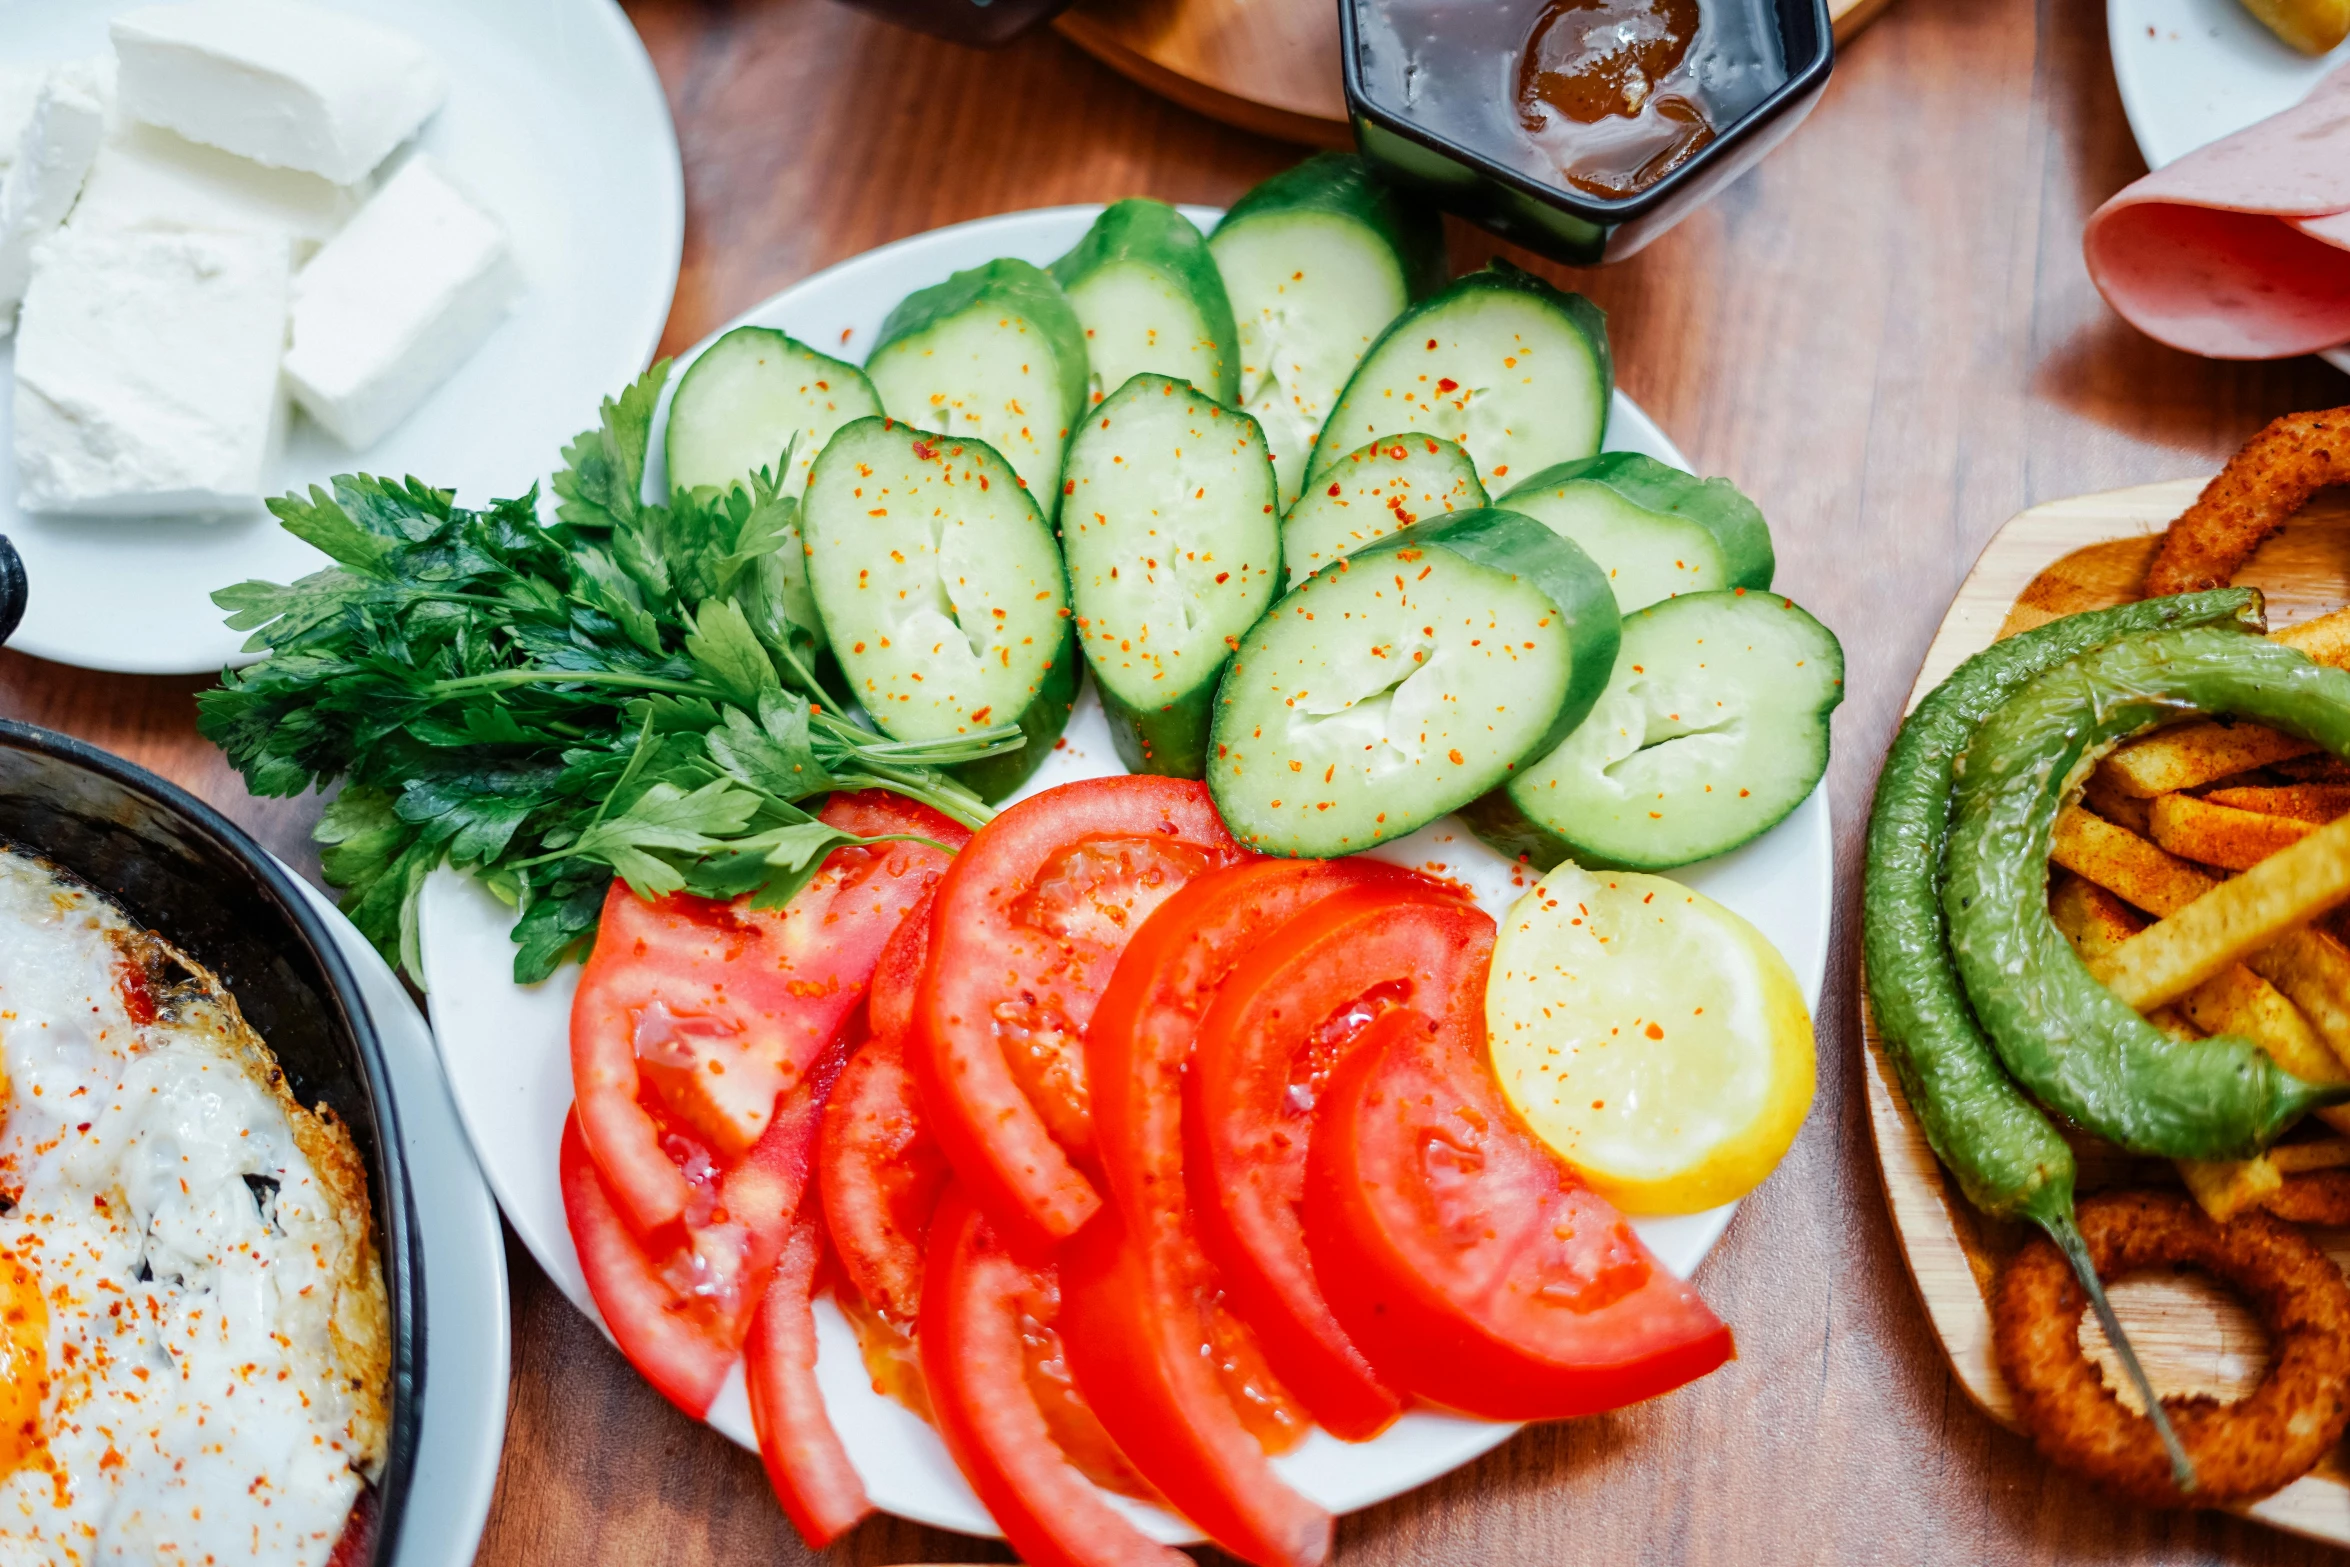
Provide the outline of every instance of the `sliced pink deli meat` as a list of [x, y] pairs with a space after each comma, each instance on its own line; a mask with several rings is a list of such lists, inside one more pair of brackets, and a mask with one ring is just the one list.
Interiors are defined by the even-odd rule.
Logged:
[[2157, 341], [2204, 356], [2235, 359], [2287, 358], [2350, 342], [2350, 66], [2326, 76], [2301, 104], [2152, 172], [2108, 200], [2088, 221], [2083, 242], [2090, 276], [2115, 311]]

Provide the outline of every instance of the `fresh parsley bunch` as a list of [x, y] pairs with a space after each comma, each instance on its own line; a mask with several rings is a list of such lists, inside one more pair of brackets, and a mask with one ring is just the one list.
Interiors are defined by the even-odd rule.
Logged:
[[426, 875], [445, 860], [472, 873], [519, 913], [515, 979], [533, 983], [588, 948], [612, 875], [647, 897], [682, 891], [773, 906], [791, 898], [833, 847], [862, 840], [824, 825], [799, 804], [835, 789], [888, 788], [976, 827], [990, 812], [941, 768], [1017, 750], [1022, 736], [1012, 724], [943, 742], [895, 742], [847, 719], [816, 678], [823, 637], [808, 589], [796, 505], [764, 470], [739, 487], [674, 494], [667, 506], [642, 503], [644, 465], [666, 360], [602, 407], [601, 425], [565, 448], [556, 523], [541, 526], [536, 492], [477, 511], [456, 507], [451, 491], [355, 474], [269, 503], [282, 525], [336, 563], [289, 586], [249, 580], [213, 596], [263, 658], [198, 697], [199, 724], [260, 796], [289, 796], [344, 780], [316, 830], [326, 875], [363, 933], [419, 978], [415, 914]]

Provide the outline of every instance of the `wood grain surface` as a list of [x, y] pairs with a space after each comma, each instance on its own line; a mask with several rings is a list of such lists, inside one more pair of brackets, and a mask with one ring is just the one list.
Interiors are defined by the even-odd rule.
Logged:
[[[1620, 379], [1706, 471], [1734, 476], [1773, 520], [1783, 586], [1843, 636], [1850, 694], [1834, 725], [1839, 954], [1854, 950], [1860, 836], [1880, 759], [1949, 598], [1998, 524], [2038, 500], [2207, 472], [2270, 416], [2350, 401], [2350, 381], [2315, 361], [2237, 366], [2185, 358], [2138, 336], [2103, 309], [2082, 268], [2079, 228], [2094, 205], [2143, 171], [2122, 118], [2097, 5], [2082, 0], [1932, 0], [1893, 7], [1844, 60], [1813, 119], [1756, 171], [1632, 262], [1567, 279], [1608, 309]], [[1618, 1416], [1527, 1431], [1475, 1466], [1340, 1524], [1339, 1557], [1351, 1567], [1614, 1563], [2304, 1562], [2331, 1553], [2233, 1516], [2154, 1516], [2103, 1501], [1981, 1414], [1954, 1382], [1900, 1258], [1870, 1145], [1850, 957], [1837, 958], [1820, 1014], [1820, 1098], [1788, 1161], [1742, 1211], [1697, 1282], [1738, 1333], [1740, 1360], [1682, 1394]], [[827, 0], [633, 0], [678, 118], [688, 171], [688, 251], [666, 344], [677, 349], [779, 287], [882, 241], [999, 210], [1133, 194], [1223, 204], [1297, 154], [1151, 97], [1050, 32], [986, 56], [897, 32]], [[805, 1561], [750, 1456], [671, 1412], [515, 1250], [513, 1415], [484, 1563], [772, 1564]], [[254, 802], [192, 733], [192, 681], [94, 676], [0, 654], [0, 712], [82, 734], [190, 786], [314, 870], [304, 833], [318, 801]], [[1000, 1547], [879, 1519], [831, 1553], [854, 1564], [1001, 1559]], [[1461, 229], [1454, 260], [1471, 266], [1495, 246]]]
[[[1343, 82], [1337, 7], [1345, 0], [1089, 0], [1059, 17], [1056, 27], [1080, 47], [1135, 81], [1203, 114], [1249, 131], [1317, 146], [1351, 146]], [[1829, 0], [1834, 37], [1842, 45], [1883, 12], [1892, 0]]]
[[[2191, 477], [2048, 502], [2019, 513], [1991, 540], [1953, 599], [1909, 695], [1913, 707], [1967, 658], [1997, 640], [2065, 616], [2136, 600], [2164, 528], [2194, 499], [2202, 482]], [[1864, 995], [1856, 999], [1864, 1041], [1868, 1112], [1888, 1201], [1908, 1269], [1961, 1388], [1993, 1419], [2018, 1427], [2012, 1391], [1996, 1363], [1989, 1303], [1997, 1272], [2033, 1234], [2028, 1224], [1986, 1218], [1971, 1207], [1937, 1161], [1889, 1060]], [[2241, 1304], [2198, 1274], [2156, 1274], [2119, 1282], [2109, 1297], [2159, 1394], [2237, 1398], [2257, 1383], [2265, 1364], [2265, 1335]], [[2254, 553], [2233, 581], [2262, 589], [2272, 630], [2350, 605], [2350, 493], [2324, 492]], [[2337, 1452], [2293, 1484], [2243, 1511], [2263, 1522], [2339, 1545], [2350, 1545], [2350, 1473]], [[2132, 1159], [2110, 1146], [2079, 1136], [2080, 1192], [2179, 1184], [2163, 1161]], [[2350, 1232], [2326, 1231], [2318, 1237], [2336, 1261], [2350, 1265]], [[2112, 1381], [2121, 1376], [2098, 1332], [2091, 1331]]]

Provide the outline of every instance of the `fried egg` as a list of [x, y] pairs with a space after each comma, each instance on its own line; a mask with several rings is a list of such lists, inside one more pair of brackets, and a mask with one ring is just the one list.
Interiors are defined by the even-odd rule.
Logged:
[[0, 1380], [0, 1564], [272, 1562], [316, 1567], [331, 1555], [366, 1478], [380, 1471], [387, 1431], [388, 1313], [361, 1162], [344, 1126], [295, 1102], [275, 1061], [216, 978], [127, 919], [108, 901], [22, 854], [0, 848]]

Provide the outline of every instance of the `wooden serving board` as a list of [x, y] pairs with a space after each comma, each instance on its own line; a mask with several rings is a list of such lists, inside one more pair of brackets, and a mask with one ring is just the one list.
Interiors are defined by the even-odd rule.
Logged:
[[[1087, 0], [1058, 19], [1057, 28], [1079, 47], [1143, 86], [1204, 115], [1262, 135], [1317, 146], [1349, 149], [1354, 144], [1342, 88], [1337, 0]], [[1886, 8], [1892, 0], [1829, 0], [1834, 33], [1841, 46]]]
[[[2203, 481], [2187, 480], [2094, 494], [2035, 507], [2011, 519], [1986, 547], [1941, 625], [1909, 699], [1912, 707], [1963, 660], [2002, 637], [2069, 614], [2134, 600], [2162, 530], [2197, 494]], [[1979, 1216], [1944, 1173], [1909, 1108], [1869, 1014], [1864, 990], [1861, 1002], [1870, 1120], [1894, 1222], [1912, 1276], [1961, 1386], [1994, 1420], [2020, 1430], [2010, 1391], [1995, 1364], [1987, 1293], [2001, 1265], [2029, 1236], [2028, 1226]], [[2239, 1397], [2257, 1383], [2265, 1367], [2264, 1334], [2233, 1297], [2193, 1275], [2125, 1279], [2109, 1293], [2159, 1392]], [[2255, 555], [2235, 581], [2264, 589], [2272, 627], [2307, 619], [2350, 604], [2350, 500], [2338, 492], [2315, 501]], [[2240, 1511], [2285, 1530], [2350, 1545], [2350, 1470], [2339, 1451], [2294, 1485]], [[2082, 1192], [2121, 1185], [2177, 1185], [2165, 1162], [2131, 1159], [2106, 1145], [2080, 1140]], [[2324, 1231], [2317, 1236], [2337, 1262], [2350, 1269], [2350, 1231]], [[2092, 1321], [2084, 1336], [2117, 1388], [2122, 1379]]]

